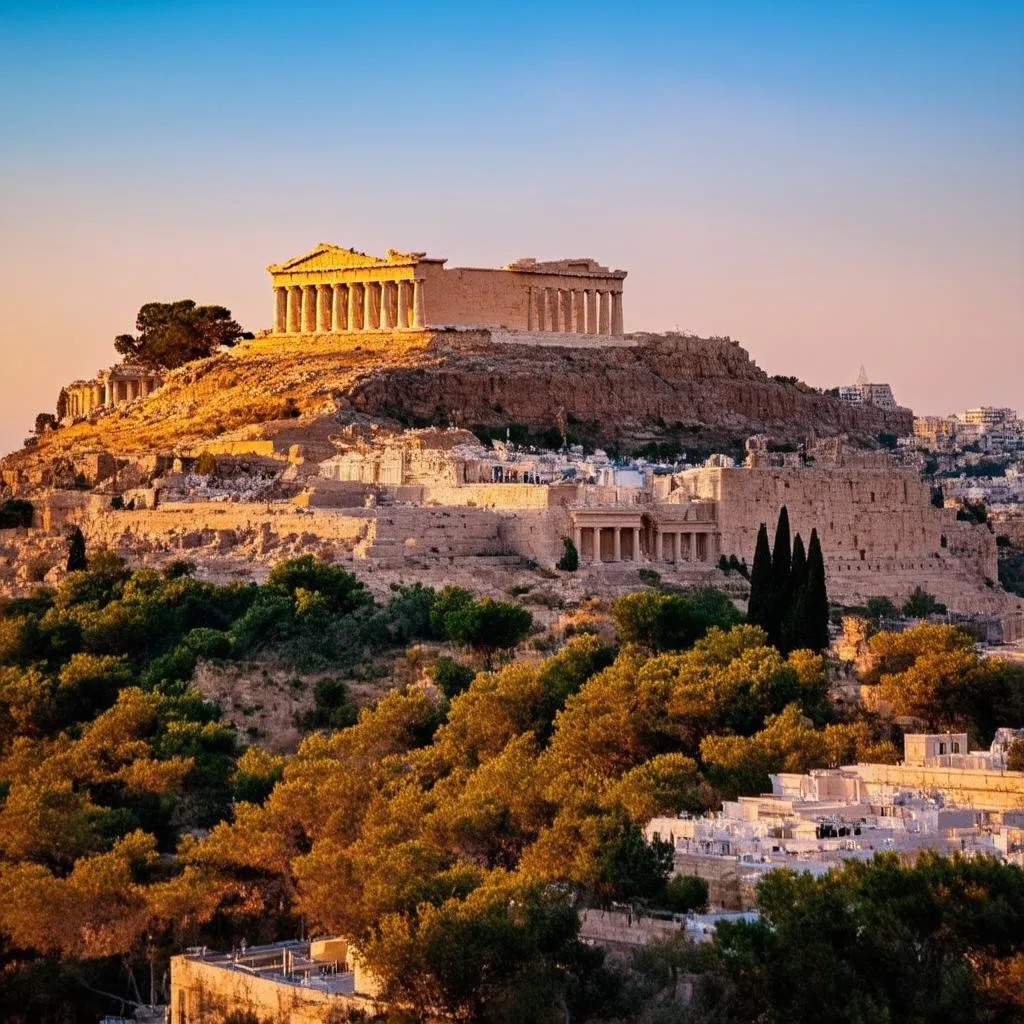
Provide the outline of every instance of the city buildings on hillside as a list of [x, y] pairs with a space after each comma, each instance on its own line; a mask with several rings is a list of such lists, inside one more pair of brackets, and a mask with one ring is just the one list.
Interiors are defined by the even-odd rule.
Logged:
[[221, 1019], [272, 1020], [280, 1024], [328, 1024], [333, 1021], [369, 1019], [377, 1014], [379, 986], [375, 978], [362, 969], [357, 956], [344, 939], [332, 938], [309, 941], [293, 940], [221, 953], [201, 947], [171, 958], [171, 1024], [198, 1024]]
[[821, 874], [848, 859], [866, 859], [885, 849], [911, 853], [922, 850], [971, 855], [986, 854], [1024, 866], [1024, 773], [1005, 769], [1007, 747], [1023, 730], [1000, 729], [988, 751], [968, 751], [967, 734], [906, 735], [904, 761], [898, 765], [859, 764], [801, 774], [783, 773], [771, 776], [772, 793], [725, 802], [720, 813], [701, 817], [655, 818], [644, 827], [647, 838], [672, 842], [675, 849], [675, 872], [706, 878], [713, 907], [752, 909], [756, 884], [766, 871], [779, 866]]
[[850, 403], [876, 406], [880, 408], [891, 409], [898, 408], [890, 385], [883, 383], [870, 383], [865, 370], [862, 366], [857, 383], [852, 385], [840, 386], [838, 390], [840, 398]]

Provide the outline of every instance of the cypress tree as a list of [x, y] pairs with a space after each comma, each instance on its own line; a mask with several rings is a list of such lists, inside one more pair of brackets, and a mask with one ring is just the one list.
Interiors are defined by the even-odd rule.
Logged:
[[816, 651], [821, 651], [827, 648], [829, 643], [829, 610], [822, 550], [816, 529], [812, 529], [807, 556], [806, 604], [804, 645]]
[[792, 561], [787, 601], [783, 613], [781, 641], [781, 651], [785, 654], [806, 645], [807, 575], [807, 560], [801, 535], [797, 533], [793, 541]]
[[770, 643], [781, 649], [783, 625], [792, 596], [790, 591], [792, 559], [788, 510], [784, 505], [779, 513], [772, 552], [770, 597], [767, 614], [767, 629]]
[[762, 522], [758, 530], [754, 557], [750, 577], [750, 595], [748, 603], [748, 622], [768, 630], [767, 616], [771, 601], [772, 573], [772, 561], [766, 524]]
[[67, 563], [66, 567], [69, 572], [87, 569], [86, 547], [84, 536], [80, 528], [75, 526], [69, 538], [69, 546]]
[[778, 590], [781, 594], [789, 584], [792, 562], [792, 557], [788, 511], [786, 506], [782, 506], [779, 513], [772, 552], [772, 576]]
[[793, 544], [790, 577], [790, 589], [794, 594], [806, 584], [807, 576], [807, 558], [803, 541], [801, 536], [798, 532], [794, 538]]

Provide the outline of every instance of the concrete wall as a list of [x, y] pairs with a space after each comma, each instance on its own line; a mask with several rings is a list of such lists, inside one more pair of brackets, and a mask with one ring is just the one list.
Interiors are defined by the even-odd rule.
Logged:
[[308, 988], [281, 983], [180, 956], [171, 958], [171, 1024], [220, 1024], [230, 1014], [252, 1013], [261, 1021], [266, 1020], [278, 1024], [326, 1024], [332, 1012], [339, 1015], [347, 1010], [361, 1010], [371, 1015], [379, 1008], [373, 1000], [353, 994], [327, 993]]

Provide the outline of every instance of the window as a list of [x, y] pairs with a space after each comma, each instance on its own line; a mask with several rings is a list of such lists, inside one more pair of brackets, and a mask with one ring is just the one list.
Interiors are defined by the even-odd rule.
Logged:
[[945, 742], [938, 742], [938, 753], [940, 756], [945, 755], [946, 751], [946, 747]]
[[959, 741], [952, 741], [951, 746], [951, 752], [955, 754], [960, 753], [960, 746]]

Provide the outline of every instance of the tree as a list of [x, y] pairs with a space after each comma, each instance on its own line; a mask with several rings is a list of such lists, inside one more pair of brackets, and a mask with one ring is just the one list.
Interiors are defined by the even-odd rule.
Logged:
[[866, 610], [868, 618], [873, 620], [890, 619], [897, 618], [900, 614], [899, 610], [889, 597], [881, 596], [876, 596], [868, 599], [866, 603]]
[[231, 346], [245, 334], [227, 308], [219, 306], [199, 306], [191, 299], [167, 303], [155, 302], [145, 304], [140, 308], [136, 322], [137, 336], [119, 335], [115, 340], [115, 349], [132, 363], [155, 368], [171, 369], [193, 360], [211, 356], [220, 346]]
[[937, 601], [935, 597], [918, 585], [904, 604], [901, 611], [905, 617], [922, 619], [934, 614], [944, 614], [947, 610], [945, 605]]
[[805, 632], [801, 646], [805, 646], [816, 651], [825, 651], [829, 645], [829, 607], [822, 550], [816, 527], [811, 533], [807, 559], [806, 607]]
[[446, 697], [450, 699], [467, 689], [475, 677], [476, 673], [473, 668], [458, 661], [448, 656], [440, 656], [430, 672], [434, 682]]
[[767, 630], [771, 604], [772, 576], [772, 559], [766, 524], [762, 522], [758, 530], [754, 558], [750, 576], [750, 594], [748, 604], [748, 621]]
[[467, 606], [460, 611], [446, 617], [445, 624], [451, 638], [459, 643], [463, 643], [483, 653], [485, 666], [490, 671], [494, 653], [500, 650], [513, 648], [522, 640], [532, 625], [533, 619], [529, 611], [514, 602], [497, 601], [490, 598], [484, 598]]
[[31, 502], [19, 499], [11, 499], [0, 504], [0, 529], [9, 528], [31, 528], [34, 516], [34, 507]]
[[33, 431], [37, 435], [41, 435], [50, 430], [56, 429], [58, 422], [56, 416], [50, 413], [40, 412], [35, 418]]
[[66, 567], [68, 572], [86, 570], [88, 566], [86, 555], [86, 548], [84, 536], [80, 528], [76, 525], [72, 530], [69, 540], [68, 556]]
[[709, 896], [708, 882], [703, 878], [692, 875], [673, 875], [666, 884], [664, 896], [661, 901], [666, 908], [676, 913], [687, 913], [691, 912], [704, 913], [708, 910]]
[[563, 552], [557, 564], [557, 568], [564, 571], [572, 572], [577, 571], [579, 564], [579, 560], [578, 551], [574, 542], [571, 538], [565, 537], [563, 540]]

